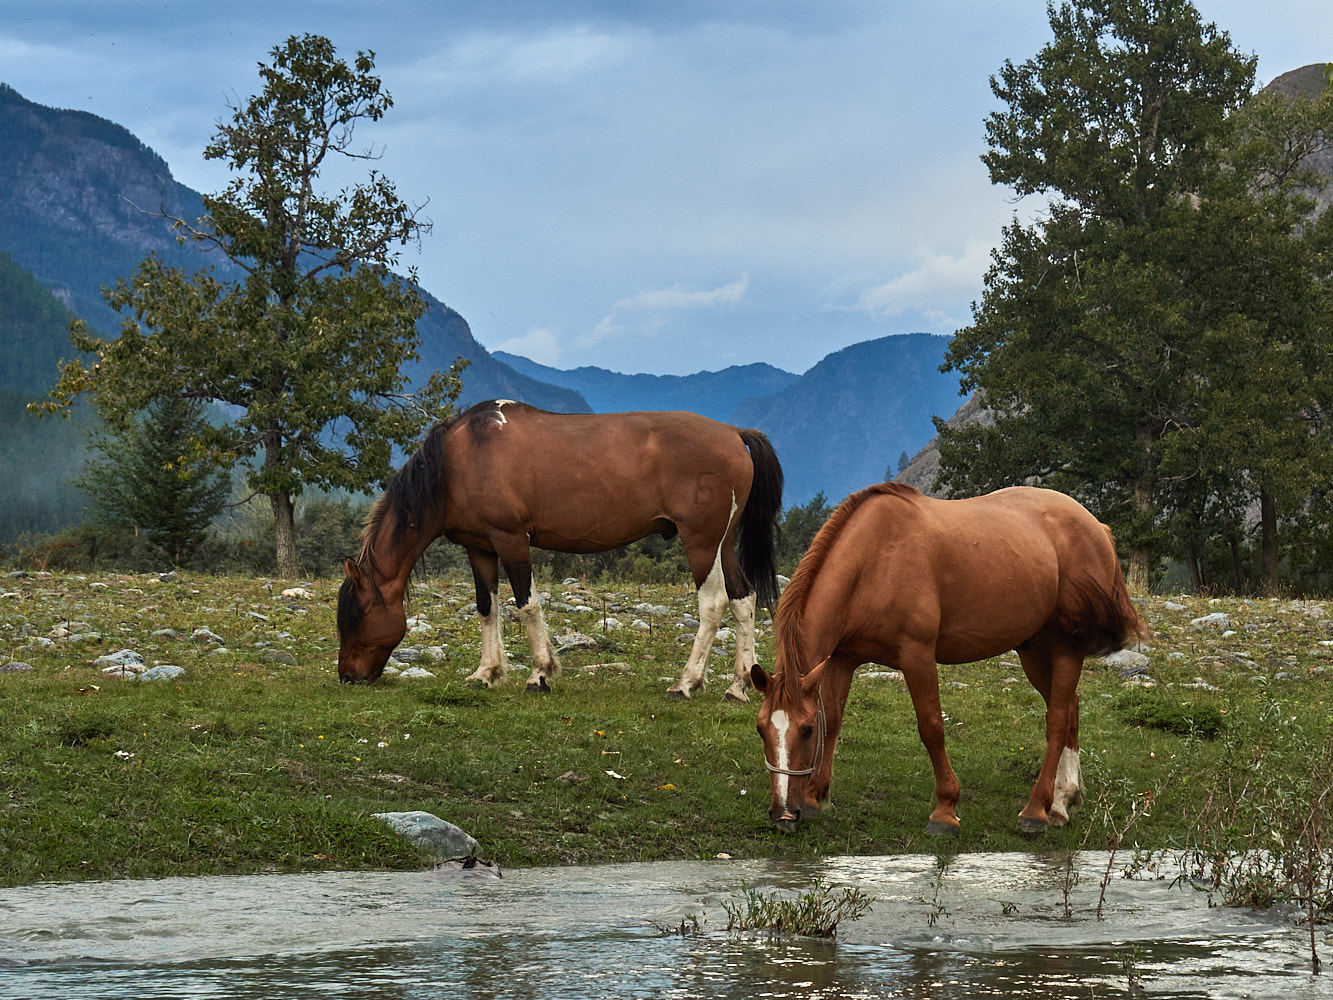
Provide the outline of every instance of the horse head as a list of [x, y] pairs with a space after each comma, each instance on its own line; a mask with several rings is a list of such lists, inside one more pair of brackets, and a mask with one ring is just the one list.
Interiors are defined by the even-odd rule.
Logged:
[[401, 601], [393, 602], [386, 601], [371, 572], [364, 573], [356, 561], [349, 559], [345, 562], [346, 577], [339, 591], [337, 606], [337, 620], [340, 642], [338, 662], [339, 679], [344, 682], [374, 682], [380, 677], [391, 653], [407, 632], [406, 615]]
[[780, 831], [793, 833], [803, 814], [818, 814], [819, 803], [810, 793], [811, 780], [824, 763], [827, 725], [820, 688], [824, 667], [823, 662], [792, 685], [769, 675], [757, 664], [752, 667], [751, 676], [754, 687], [766, 695], [757, 717], [757, 729], [764, 743], [765, 765], [770, 773], [772, 794], [769, 815]]

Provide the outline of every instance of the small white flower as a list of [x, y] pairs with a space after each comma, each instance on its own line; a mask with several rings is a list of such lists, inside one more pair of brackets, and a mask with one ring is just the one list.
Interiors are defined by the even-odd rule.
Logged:
[[363, 738], [358, 740], [359, 745], [360, 744], [368, 744], [368, 739]]
[[384, 748], [388, 746], [388, 743], [384, 741], [381, 741], [376, 745], [380, 748]]
[[127, 752], [123, 750], [117, 750], [114, 755], [122, 759], [130, 759], [136, 756], [131, 752]]

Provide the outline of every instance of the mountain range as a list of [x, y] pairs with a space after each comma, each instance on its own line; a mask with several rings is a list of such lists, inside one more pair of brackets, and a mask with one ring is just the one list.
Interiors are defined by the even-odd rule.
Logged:
[[[483, 348], [462, 316], [423, 289], [427, 310], [419, 321], [420, 358], [404, 370], [412, 380], [449, 367], [457, 356], [468, 360], [461, 401], [465, 406], [486, 398], [513, 398], [559, 412], [684, 409], [767, 432], [777, 448], [787, 476], [786, 504], [803, 503], [821, 491], [829, 502], [886, 477], [902, 452], [915, 453], [931, 435], [930, 417], [957, 409], [957, 380], [937, 371], [947, 340], [926, 333], [880, 338], [835, 352], [801, 375], [758, 363], [683, 376], [628, 375], [592, 367], [565, 371]], [[150, 253], [191, 272], [211, 265], [220, 278], [234, 277], [234, 265], [189, 243], [179, 245], [169, 219], [201, 216], [202, 196], [174, 180], [165, 161], [123, 127], [86, 112], [44, 108], [0, 83], [0, 255], [0, 392], [39, 399], [55, 380], [55, 361], [71, 353], [66, 326], [72, 313], [106, 335], [114, 335], [120, 319], [102, 300], [101, 288], [128, 274]], [[22, 438], [26, 454], [60, 452], [60, 470], [77, 467], [72, 434], [47, 421], [37, 426], [0, 426], [0, 470]], [[69, 520], [68, 487], [53, 481], [49, 490], [64, 497], [59, 504], [33, 495], [21, 519], [0, 492], [0, 540], [11, 539], [21, 530], [50, 530]], [[29, 419], [9, 406], [6, 424]]]

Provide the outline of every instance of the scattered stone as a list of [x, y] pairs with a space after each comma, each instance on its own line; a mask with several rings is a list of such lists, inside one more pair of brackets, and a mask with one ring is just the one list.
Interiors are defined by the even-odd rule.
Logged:
[[586, 780], [586, 777], [578, 774], [571, 770], [561, 775], [557, 780], [570, 784], [579, 784]]
[[13, 661], [0, 666], [0, 673], [13, 673], [33, 671], [34, 667], [26, 662], [18, 661]]
[[23, 579], [27, 578], [29, 574], [26, 570], [19, 570], [17, 571], [13, 571], [6, 574], [7, 578], [12, 579]]
[[224, 645], [225, 641], [219, 636], [206, 627], [199, 627], [194, 630], [191, 635], [191, 640], [196, 642], [213, 643], [220, 645]]
[[1215, 612], [1192, 620], [1190, 624], [1196, 628], [1202, 629], [1207, 628], [1228, 629], [1230, 626], [1230, 618], [1228, 614], [1223, 612]]
[[1118, 670], [1118, 674], [1122, 679], [1146, 673], [1150, 664], [1149, 658], [1141, 652], [1127, 649], [1121, 649], [1101, 658], [1103, 664]]
[[608, 617], [601, 623], [604, 630], [608, 632], [620, 630], [624, 627], [620, 621], [614, 617]]
[[252, 620], [263, 622], [269, 622], [269, 617], [257, 612], [252, 611], [246, 613], [246, 617]]
[[428, 812], [422, 811], [375, 813], [374, 817], [386, 823], [396, 832], [427, 853], [440, 860], [452, 860], [461, 857], [475, 857], [480, 849], [479, 843], [462, 829]]
[[1185, 605], [1170, 601], [1166, 601], [1163, 605], [1164, 610], [1174, 612], [1186, 611], [1188, 609]]
[[502, 873], [498, 865], [491, 861], [483, 860], [474, 856], [463, 858], [456, 858], [434, 864], [433, 873], [440, 875], [453, 875], [501, 878]]
[[391, 654], [391, 659], [399, 662], [411, 664], [419, 662], [422, 658], [422, 652], [420, 647], [414, 646], [396, 648]]
[[154, 631], [150, 633], [150, 638], [170, 640], [175, 640], [179, 638], [179, 634], [175, 629], [167, 628], [162, 628]]
[[164, 573], [159, 574], [156, 582], [163, 583], [176, 582], [179, 578], [178, 572], [173, 571], [169, 571]]
[[93, 666], [100, 668], [107, 672], [108, 668], [118, 668], [122, 667], [132, 669], [136, 674], [145, 669], [146, 663], [142, 655], [135, 651], [127, 649], [123, 649], [115, 653], [102, 656], [93, 661]]
[[640, 619], [634, 619], [629, 627], [635, 631], [647, 632], [651, 631], [651, 628], [647, 621]]
[[260, 659], [265, 662], [275, 663], [279, 663], [287, 665], [297, 665], [297, 658], [290, 651], [275, 649], [267, 649], [261, 655]]
[[868, 679], [875, 679], [893, 681], [904, 681], [904, 676], [901, 671], [888, 670], [890, 671], [873, 671], [864, 673], [859, 676]]
[[1127, 688], [1133, 688], [1137, 687], [1146, 688], [1152, 688], [1156, 686], [1156, 680], [1145, 674], [1136, 674], [1129, 677], [1123, 681], [1122, 687]]
[[421, 667], [414, 666], [400, 672], [398, 676], [404, 679], [419, 679], [434, 678], [436, 675], [432, 672]]
[[1180, 685], [1186, 688], [1210, 691], [1217, 691], [1218, 687], [1206, 681], [1201, 677], [1197, 677], [1190, 683]]
[[138, 675], [139, 681], [148, 681], [171, 680], [181, 677], [185, 672], [183, 668], [177, 665], [163, 664], [145, 671]]
[[281, 591], [281, 597], [290, 599], [307, 598], [311, 596], [309, 591], [302, 587], [287, 588]]

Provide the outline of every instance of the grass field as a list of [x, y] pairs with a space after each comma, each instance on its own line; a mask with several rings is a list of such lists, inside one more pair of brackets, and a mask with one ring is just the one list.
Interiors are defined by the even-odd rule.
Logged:
[[[372, 687], [338, 684], [333, 606], [338, 580], [307, 581], [307, 596], [282, 597], [280, 586], [242, 577], [36, 576], [0, 580], [0, 665], [19, 660], [34, 668], [0, 674], [0, 883], [294, 870], [420, 867], [427, 861], [370, 815], [375, 812], [424, 809], [465, 828], [502, 867], [684, 858], [1032, 849], [1015, 827], [1043, 750], [1043, 707], [1012, 656], [940, 670], [950, 755], [963, 787], [961, 836], [943, 845], [923, 834], [934, 783], [904, 686], [872, 665], [854, 682], [835, 768], [834, 810], [785, 837], [767, 821], [768, 782], [754, 725], [757, 704], [724, 703], [731, 657], [715, 653], [708, 689], [689, 703], [664, 698], [688, 651], [680, 622], [695, 609], [689, 586], [591, 589], [548, 583], [553, 633], [592, 636], [596, 645], [569, 651], [552, 694], [528, 695], [518, 668], [506, 686], [485, 692], [465, 687], [480, 645], [470, 583], [445, 578], [416, 583], [411, 610], [422, 628], [404, 643], [437, 648], [428, 679], [389, 678]], [[1085, 802], [1067, 829], [1049, 831], [1044, 846], [1235, 850], [1296, 844], [1327, 791], [1333, 683], [1333, 603], [1149, 598], [1141, 607], [1153, 631], [1147, 675], [1130, 688], [1114, 667], [1090, 660], [1080, 686]], [[142, 681], [105, 675], [94, 659], [125, 648], [186, 671], [171, 681]], [[511, 657], [521, 665], [528, 653], [520, 624], [504, 626]], [[1221, 612], [1228, 626], [1192, 626], [1193, 619]], [[200, 626], [212, 630], [226, 646], [190, 639]], [[759, 657], [771, 666], [764, 626]], [[611, 615], [627, 627], [604, 630]]]

